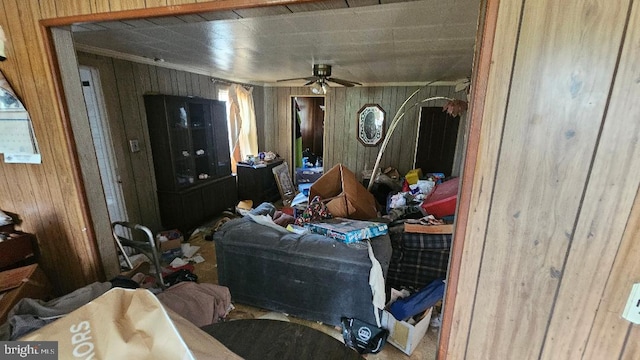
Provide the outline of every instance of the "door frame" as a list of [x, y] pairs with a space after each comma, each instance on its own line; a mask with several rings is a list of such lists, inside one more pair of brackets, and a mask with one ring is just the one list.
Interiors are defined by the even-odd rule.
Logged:
[[323, 149], [321, 155], [324, 161], [325, 157], [325, 149], [327, 145], [325, 141], [326, 139], [324, 125], [326, 118], [326, 104], [327, 100], [326, 95], [307, 94], [309, 95], [291, 95], [289, 104], [290, 108], [291, 124], [291, 163], [290, 170], [293, 174], [294, 183], [295, 181], [296, 162], [295, 145], [296, 139], [295, 126], [294, 109], [294, 102], [296, 98], [322, 98], [325, 107], [325, 111], [323, 111], [323, 120], [322, 143]]
[[[471, 203], [471, 195], [479, 147], [485, 97], [487, 91], [498, 11], [500, 0], [480, 0], [480, 12], [476, 37], [468, 117], [467, 141], [458, 197], [454, 235], [455, 240], [452, 246], [449, 264], [449, 269], [443, 309], [443, 319], [439, 337], [438, 352], [438, 359], [446, 359], [451, 333], [451, 323], [455, 306], [457, 289], [464, 247], [465, 237]], [[54, 88], [68, 141], [67, 150], [73, 163], [77, 192], [82, 194], [81, 198], [84, 217], [90, 219], [91, 215], [87, 200], [85, 184], [83, 180], [71, 124], [70, 111], [66, 103], [56, 50], [52, 36], [52, 28], [72, 25], [73, 23], [122, 20], [153, 17], [181, 15], [264, 6], [286, 5], [307, 2], [296, 0], [230, 0], [141, 9], [54, 18], [39, 21], [47, 56], [47, 60], [54, 79]], [[95, 231], [89, 231], [89, 235], [95, 239]]]
[[[420, 140], [423, 123], [423, 115], [426, 109], [440, 109], [437, 111], [445, 117], [445, 112], [441, 112], [442, 106], [426, 106], [421, 106], [418, 112], [418, 122], [413, 162], [413, 168], [422, 168], [418, 163], [419, 156], [418, 152], [421, 144]], [[464, 140], [464, 134], [461, 134], [461, 127], [463, 127], [463, 114], [455, 116], [447, 114], [446, 115], [453, 119], [458, 118], [458, 126], [456, 130], [456, 137], [453, 156], [451, 163], [451, 170], [448, 175], [445, 172], [445, 176], [450, 177], [458, 177], [456, 169], [456, 165], [459, 166], [460, 164], [456, 164], [456, 157], [459, 145], [459, 142]], [[442, 172], [438, 170], [433, 172]]]
[[[100, 74], [98, 69], [94, 67], [85, 65], [79, 65], [80, 75], [81, 80], [84, 82], [82, 74], [83, 70], [89, 72], [91, 92], [95, 100], [95, 110], [97, 113], [97, 126], [102, 134], [104, 144], [102, 154], [105, 162], [102, 166], [106, 173], [103, 174], [102, 169], [100, 169], [100, 176], [102, 180], [102, 187], [105, 188], [105, 182], [108, 182], [113, 189], [116, 210], [117, 214], [112, 214], [108, 202], [107, 205], [110, 222], [121, 221], [128, 219], [126, 206], [118, 169], [118, 164], [113, 147], [113, 141], [105, 107], [105, 102], [100, 79]], [[92, 137], [95, 146], [95, 138], [92, 130]], [[89, 122], [92, 123], [92, 117], [89, 115]], [[99, 168], [101, 168], [100, 163], [100, 157], [98, 157]], [[118, 217], [114, 219], [114, 215]]]

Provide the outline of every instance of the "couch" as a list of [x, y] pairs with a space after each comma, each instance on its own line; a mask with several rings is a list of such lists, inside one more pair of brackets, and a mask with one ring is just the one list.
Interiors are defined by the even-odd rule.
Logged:
[[437, 279], [445, 279], [447, 275], [452, 238], [452, 234], [432, 234], [404, 232], [404, 224], [392, 226], [389, 230], [393, 252], [386, 279], [386, 284], [388, 288], [417, 290], [422, 288]]
[[[229, 288], [233, 302], [254, 306], [332, 325], [339, 326], [341, 317], [351, 317], [375, 324], [374, 310], [369, 279], [371, 265], [366, 244], [362, 242], [348, 244], [317, 234], [297, 234], [281, 229], [260, 224], [247, 216], [228, 221], [214, 233], [219, 283]], [[372, 249], [386, 276], [392, 252], [389, 235], [384, 235], [371, 239]], [[273, 215], [276, 209], [271, 203], [263, 203], [250, 213], [256, 215]]]

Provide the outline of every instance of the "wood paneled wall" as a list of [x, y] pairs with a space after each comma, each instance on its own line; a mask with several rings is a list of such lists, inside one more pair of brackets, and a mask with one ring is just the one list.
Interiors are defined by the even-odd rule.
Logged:
[[[162, 230], [158, 208], [152, 157], [149, 142], [143, 98], [144, 93], [157, 93], [217, 98], [217, 87], [207, 76], [150, 65], [131, 62], [98, 55], [78, 52], [78, 64], [96, 68], [100, 75], [111, 132], [127, 209], [128, 221], [144, 224], [154, 231]], [[363, 169], [372, 169], [379, 147], [365, 147], [356, 139], [356, 113], [364, 104], [373, 103], [381, 105], [387, 114], [387, 129], [400, 104], [418, 87], [372, 87], [351, 88], [335, 87], [326, 95], [325, 143], [326, 166], [342, 163], [359, 175]], [[311, 95], [308, 87], [298, 88], [263, 88], [257, 87], [253, 90], [256, 99], [257, 119], [260, 132], [259, 143], [262, 150], [273, 150], [288, 159], [291, 154], [292, 131], [290, 109], [290, 102], [293, 95]], [[383, 158], [382, 166], [394, 166], [403, 173], [412, 168], [420, 106], [412, 106], [421, 100], [434, 96], [464, 97], [464, 93], [455, 93], [452, 86], [425, 87], [407, 106], [407, 115], [395, 132]], [[128, 143], [129, 139], [139, 139], [140, 152], [130, 153]], [[437, 106], [445, 103], [442, 99], [423, 104], [429, 106]], [[262, 116], [262, 107], [268, 109]]]
[[[98, 69], [105, 98], [105, 104], [128, 216], [125, 220], [146, 225], [154, 232], [162, 229], [158, 207], [152, 156], [150, 148], [143, 97], [147, 93], [159, 93], [172, 95], [193, 96], [216, 99], [218, 94], [218, 88], [208, 76], [80, 52], [78, 52], [78, 64]], [[343, 163], [358, 174], [366, 168], [371, 169], [380, 146], [365, 147], [356, 139], [356, 113], [365, 103], [379, 103], [387, 113], [387, 128], [401, 103], [417, 88], [403, 87], [351, 88], [335, 87], [327, 94], [325, 146], [329, 167], [337, 163]], [[311, 95], [309, 88], [267, 88], [255, 87], [253, 91], [256, 104], [258, 127], [260, 131], [259, 143], [262, 150], [273, 150], [288, 158], [292, 144], [290, 105], [292, 95]], [[425, 87], [407, 106], [407, 115], [394, 134], [385, 154], [384, 161], [404, 172], [412, 168], [419, 114], [419, 106], [411, 106], [428, 97], [437, 96], [463, 97], [464, 93], [455, 93], [452, 86]], [[129, 152], [129, 139], [139, 139], [140, 151], [135, 153]], [[431, 106], [442, 105], [444, 101], [438, 100], [424, 104]], [[111, 262], [102, 255], [104, 264]], [[263, 114], [262, 108], [270, 109]]]
[[490, 60], [479, 141], [471, 151], [477, 151], [467, 224], [459, 224], [465, 234], [456, 286], [447, 292], [456, 294], [454, 302], [444, 304], [454, 309], [448, 346], [443, 353], [454, 359], [634, 359], [639, 357], [639, 329], [620, 317], [633, 283], [640, 281], [638, 258], [640, 159], [640, 104], [640, 67], [637, 62], [640, 46], [640, 3], [636, 1], [537, 1], [487, 1], [497, 11], [494, 45], [486, 55]]
[[[457, 238], [453, 246], [462, 249], [456, 287], [447, 289], [448, 294], [456, 293], [455, 301], [444, 303], [454, 311], [443, 355], [453, 359], [529, 359], [534, 358], [637, 359], [640, 353], [640, 330], [619, 317], [633, 282], [639, 282], [640, 230], [640, 158], [638, 136], [640, 132], [640, 64], [640, 2], [629, 0], [506, 1], [488, 0], [488, 8], [496, 7], [496, 32], [487, 34], [495, 45], [486, 52], [487, 84], [480, 124], [470, 123], [474, 141], [466, 157], [476, 159], [464, 176], [472, 182], [463, 216], [468, 221], [459, 223], [456, 233], [463, 227], [465, 237]], [[102, 271], [83, 196], [83, 185], [78, 175], [72, 138], [65, 128], [62, 106], [55, 95], [54, 76], [48, 66], [43, 36], [38, 26], [39, 19], [166, 5], [170, 1], [114, 0], [78, 1], [1, 0], [0, 21], [9, 39], [6, 49], [8, 60], [0, 64], [0, 68], [30, 111], [42, 153], [43, 165], [0, 164], [0, 208], [20, 214], [23, 230], [36, 233], [43, 253], [42, 264], [61, 293], [101, 278]], [[287, 109], [292, 89], [268, 89], [279, 94], [263, 98], [275, 121], [264, 127], [265, 146], [280, 149], [273, 139], [290, 136], [290, 122], [277, 119], [277, 109]], [[368, 152], [353, 145], [335, 132], [329, 136], [340, 145], [326, 160], [335, 164], [338, 151], [358, 155], [347, 165], [359, 171], [369, 162]], [[332, 119], [346, 119], [361, 106], [345, 89], [326, 100], [345, 104], [344, 109], [336, 107]], [[386, 101], [372, 90], [372, 101]], [[405, 153], [403, 141], [393, 153]]]
[[[357, 113], [363, 105], [372, 103], [380, 105], [386, 113], [385, 125], [387, 129], [400, 106], [418, 87], [389, 86], [391, 87], [332, 87], [325, 96], [324, 167], [328, 169], [336, 164], [341, 163], [358, 175], [364, 170], [373, 168], [380, 145], [372, 147], [364, 146], [357, 140]], [[453, 86], [428, 86], [421, 89], [406, 106], [406, 113], [393, 134], [381, 161], [381, 168], [389, 166], [395, 167], [403, 174], [413, 168], [418, 128], [420, 105], [414, 106], [422, 100], [435, 96], [443, 96], [462, 99], [466, 98], [464, 92], [455, 92]], [[279, 88], [265, 88], [264, 113], [264, 137], [260, 144], [264, 144], [264, 149], [277, 152], [291, 163], [292, 130], [291, 99], [295, 96], [314, 96], [308, 87]], [[421, 104], [425, 106], [441, 106], [445, 104], [445, 100], [435, 100]]]
[[[80, 52], [78, 56], [78, 64], [96, 68], [99, 72], [105, 98], [105, 104], [119, 169], [119, 174], [127, 207], [128, 221], [143, 224], [155, 232], [162, 230], [158, 206], [152, 157], [143, 98], [145, 93], [158, 93], [170, 95], [194, 96], [212, 99], [217, 99], [218, 89], [208, 76], [143, 64]], [[140, 151], [135, 153], [129, 152], [129, 139], [139, 139]]]

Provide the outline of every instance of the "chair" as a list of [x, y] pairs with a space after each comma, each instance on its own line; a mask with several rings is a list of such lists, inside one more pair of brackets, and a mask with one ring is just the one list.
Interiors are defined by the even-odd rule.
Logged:
[[[149, 228], [142, 225], [126, 222], [113, 222], [111, 225], [112, 233], [119, 250], [130, 270], [134, 268], [129, 257], [124, 247], [130, 247], [145, 255], [152, 263], [155, 268], [155, 274], [158, 284], [163, 289], [167, 288], [162, 276], [162, 269], [160, 263], [160, 258], [153, 235]], [[142, 232], [145, 236], [147, 241], [132, 240], [134, 233], [133, 229]], [[132, 238], [128, 238], [123, 235], [118, 235], [118, 230], [126, 230], [124, 231], [120, 231], [120, 234], [127, 234]]]

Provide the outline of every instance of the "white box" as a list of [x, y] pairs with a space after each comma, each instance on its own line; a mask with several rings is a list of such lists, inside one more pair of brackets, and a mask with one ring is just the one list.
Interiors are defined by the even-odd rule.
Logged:
[[387, 341], [408, 355], [411, 355], [426, 333], [429, 326], [433, 307], [429, 308], [425, 313], [421, 320], [414, 325], [412, 325], [405, 321], [400, 321], [394, 318], [392, 314], [385, 310], [383, 312], [381, 324], [383, 328], [389, 330], [389, 334]]

